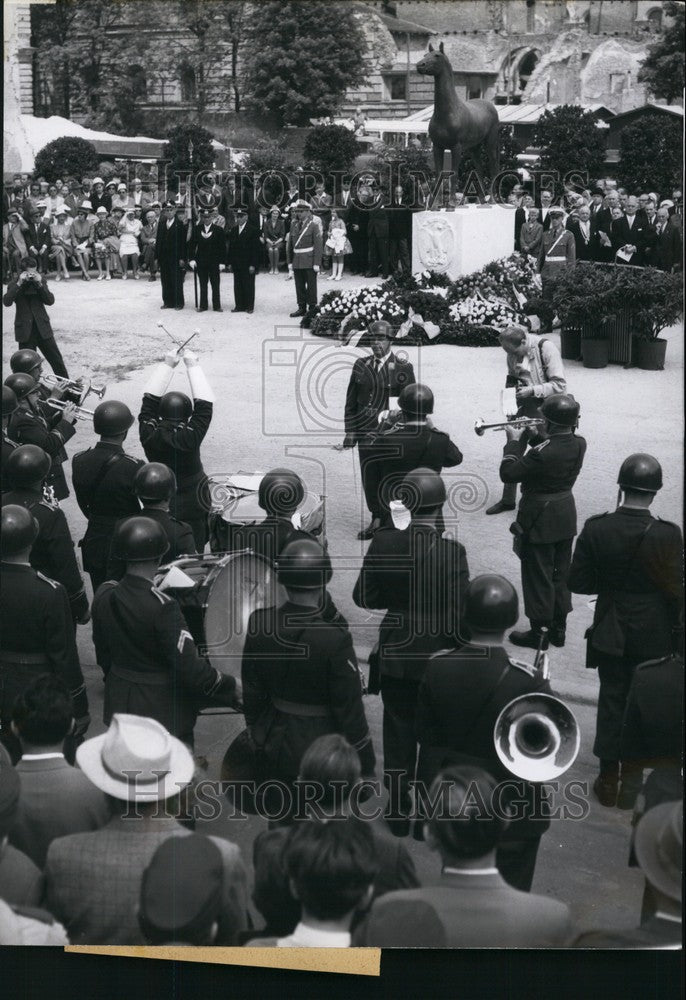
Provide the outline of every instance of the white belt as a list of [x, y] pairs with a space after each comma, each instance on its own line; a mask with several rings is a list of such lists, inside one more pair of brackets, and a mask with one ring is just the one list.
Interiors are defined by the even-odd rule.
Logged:
[[313, 252], [314, 248], [312, 247], [308, 247], [310, 248], [304, 247], [306, 248], [294, 248], [293, 252], [296, 253], [309, 253]]

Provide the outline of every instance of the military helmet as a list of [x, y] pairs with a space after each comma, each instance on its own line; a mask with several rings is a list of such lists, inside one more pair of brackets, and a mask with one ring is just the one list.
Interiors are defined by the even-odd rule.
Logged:
[[446, 490], [444, 482], [440, 474], [429, 468], [417, 468], [407, 474], [395, 491], [396, 499], [400, 500], [413, 514], [431, 510], [442, 506], [446, 499]]
[[190, 399], [186, 394], [176, 391], [169, 391], [160, 400], [158, 412], [159, 418], [179, 422], [183, 422], [189, 419], [193, 412], [193, 405]]
[[9, 481], [14, 488], [26, 487], [39, 481], [44, 481], [48, 475], [52, 464], [49, 455], [39, 445], [27, 444], [18, 447], [10, 454], [6, 462], [5, 469]]
[[279, 582], [286, 587], [302, 590], [320, 589], [328, 584], [332, 576], [331, 562], [328, 555], [318, 542], [313, 539], [300, 539], [289, 543], [283, 550], [278, 558], [277, 567], [277, 574]]
[[578, 425], [580, 409], [579, 404], [572, 395], [553, 394], [545, 399], [540, 409], [543, 416], [548, 422], [562, 426], [574, 428]]
[[167, 466], [161, 463], [148, 463], [141, 467], [135, 475], [133, 486], [135, 495], [141, 500], [156, 501], [170, 500], [176, 491], [176, 477], [172, 470]]
[[427, 386], [416, 383], [404, 386], [398, 398], [399, 405], [404, 415], [410, 417], [421, 417], [433, 413], [434, 407], [434, 398], [432, 390]]
[[519, 617], [518, 596], [514, 587], [503, 575], [485, 574], [476, 577], [469, 583], [465, 596], [465, 617], [467, 624], [477, 631], [486, 632], [500, 632], [514, 625]]
[[10, 375], [5, 380], [5, 386], [9, 387], [14, 393], [18, 401], [25, 398], [38, 389], [38, 382], [31, 376], [25, 373], [18, 372]]
[[266, 473], [259, 484], [258, 495], [259, 506], [266, 511], [277, 515], [288, 516], [300, 507], [304, 498], [304, 487], [301, 479], [294, 471], [284, 468], [276, 468]]
[[2, 507], [0, 527], [0, 548], [3, 556], [14, 556], [19, 554], [32, 546], [38, 536], [39, 530], [39, 525], [28, 509], [19, 505], [9, 504]]
[[31, 375], [35, 369], [42, 365], [43, 360], [37, 352], [31, 349], [20, 349], [13, 353], [10, 359], [10, 368], [13, 373], [23, 373]]
[[620, 468], [617, 482], [620, 487], [640, 492], [657, 493], [663, 486], [661, 466], [657, 459], [647, 453], [635, 453], [625, 459]]
[[160, 524], [150, 518], [143, 516], [133, 516], [120, 523], [115, 532], [113, 540], [113, 551], [116, 556], [126, 562], [143, 562], [161, 559], [169, 548], [169, 544], [166, 533]]
[[14, 412], [17, 408], [17, 398], [15, 393], [9, 386], [3, 385], [2, 390], [2, 417], [7, 416]]
[[93, 424], [94, 431], [99, 435], [112, 436], [122, 434], [130, 429], [134, 422], [134, 418], [128, 406], [122, 402], [115, 400], [106, 400], [97, 406], [94, 413]]

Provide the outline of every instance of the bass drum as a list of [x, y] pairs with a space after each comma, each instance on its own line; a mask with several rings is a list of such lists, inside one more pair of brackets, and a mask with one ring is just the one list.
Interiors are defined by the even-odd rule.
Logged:
[[[265, 519], [265, 511], [259, 507], [257, 492], [252, 492], [236, 495], [225, 489], [221, 494], [215, 482], [213, 492], [213, 501], [215, 505], [209, 515], [209, 544], [212, 553], [227, 552], [244, 546], [240, 529], [259, 524]], [[308, 532], [326, 548], [326, 528], [325, 497], [311, 492], [306, 492], [302, 503], [295, 516], [295, 527]]]
[[184, 556], [161, 568], [155, 578], [155, 586], [176, 599], [180, 605], [189, 628], [201, 655], [208, 657], [213, 666], [221, 672], [240, 679], [242, 654], [245, 643], [249, 618], [255, 610], [276, 605], [280, 601], [282, 592], [279, 587], [274, 570], [268, 561], [247, 550], [227, 554]]

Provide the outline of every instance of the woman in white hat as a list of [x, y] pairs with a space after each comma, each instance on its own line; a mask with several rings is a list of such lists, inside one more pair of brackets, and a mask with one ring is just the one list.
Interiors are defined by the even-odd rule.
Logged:
[[56, 218], [57, 213], [57, 209], [65, 205], [64, 195], [60, 194], [56, 185], [51, 183], [48, 190], [46, 215], [48, 212], [51, 218]]
[[51, 232], [52, 248], [49, 255], [55, 259], [56, 269], [56, 281], [70, 278], [67, 266], [67, 260], [73, 256], [73, 247], [71, 235], [71, 224], [69, 209], [63, 204], [57, 208], [55, 220], [51, 226]]
[[77, 209], [76, 217], [71, 224], [70, 232], [74, 256], [78, 263], [82, 273], [82, 278], [86, 281], [90, 280], [89, 270], [91, 249], [93, 245], [93, 225], [88, 217], [93, 208], [89, 200], [84, 200]]
[[133, 205], [130, 201], [126, 185], [127, 184], [121, 183], [117, 186], [116, 192], [112, 198], [112, 208], [121, 208], [127, 213], [130, 204]]
[[98, 281], [111, 279], [110, 269], [111, 265], [116, 266], [120, 246], [118, 226], [109, 216], [107, 208], [102, 204], [96, 210], [97, 220], [93, 227], [93, 240], [95, 260], [98, 271]]
[[136, 218], [133, 204], [126, 208], [126, 213], [120, 224], [120, 247], [119, 254], [122, 266], [122, 278], [127, 279], [128, 258], [131, 257], [133, 276], [135, 280], [139, 280], [138, 268], [139, 252], [140, 254], [139, 238], [142, 228], [142, 221]]

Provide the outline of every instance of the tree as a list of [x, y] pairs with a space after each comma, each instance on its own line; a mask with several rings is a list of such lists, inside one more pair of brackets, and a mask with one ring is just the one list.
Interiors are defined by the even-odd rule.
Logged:
[[684, 3], [668, 0], [662, 4], [664, 16], [673, 20], [663, 31], [657, 41], [648, 48], [648, 53], [639, 70], [638, 81], [646, 84], [649, 91], [654, 97], [671, 103], [682, 95], [684, 87], [684, 32], [686, 28], [686, 9]]
[[41, 111], [69, 118], [71, 111], [71, 53], [67, 45], [72, 25], [79, 13], [79, 5], [73, 0], [55, 0], [54, 4], [32, 4], [30, 9], [32, 42], [37, 51], [38, 70], [44, 86]]
[[307, 124], [311, 118], [329, 116], [336, 111], [348, 87], [360, 84], [364, 80], [366, 43], [361, 30], [348, 4], [324, 2], [301, 2], [297, 0], [268, 0], [252, 6], [249, 25], [246, 29], [244, 80], [245, 102], [258, 114], [269, 117], [276, 124]]
[[559, 179], [558, 188], [561, 189], [561, 182], [565, 175], [572, 171], [587, 173], [594, 178], [602, 173], [605, 157], [605, 142], [602, 132], [597, 126], [597, 119], [593, 113], [575, 105], [562, 105], [554, 109], [545, 111], [539, 120], [533, 139], [533, 145], [540, 149], [540, 161], [542, 170], [558, 171]]
[[620, 182], [629, 192], [658, 191], [665, 197], [671, 195], [672, 190], [679, 187], [682, 168], [682, 134], [681, 121], [660, 113], [646, 113], [624, 128], [621, 134], [618, 176]]
[[[215, 155], [212, 143], [213, 136], [210, 132], [198, 125], [191, 124], [177, 126], [167, 133], [167, 141], [164, 148], [163, 159], [170, 161], [169, 171], [172, 175], [191, 171], [196, 172], [212, 169]], [[192, 160], [188, 143], [192, 143]]]
[[310, 131], [306, 139], [303, 152], [306, 166], [318, 171], [326, 177], [334, 171], [338, 170], [350, 171], [356, 156], [361, 152], [361, 147], [351, 130], [339, 125], [318, 125]]
[[37, 152], [35, 159], [34, 172], [36, 176], [44, 176], [47, 181], [53, 182], [59, 178], [70, 176], [80, 179], [85, 176], [92, 176], [98, 171], [99, 159], [93, 144], [86, 140], [78, 137], [64, 137], [52, 141]]
[[271, 171], [280, 171], [291, 174], [299, 164], [293, 151], [283, 144], [283, 140], [266, 138], [260, 140], [251, 148], [247, 152], [244, 167], [245, 171], [261, 174]]

